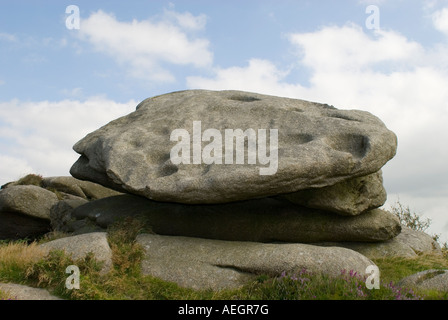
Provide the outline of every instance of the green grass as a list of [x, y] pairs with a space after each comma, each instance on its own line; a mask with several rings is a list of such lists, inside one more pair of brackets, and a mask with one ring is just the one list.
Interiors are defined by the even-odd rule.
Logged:
[[[28, 241], [0, 242], [0, 282], [11, 282], [43, 288], [64, 299], [97, 300], [233, 300], [359, 300], [448, 299], [448, 293], [433, 291], [418, 291], [411, 288], [399, 288], [396, 284], [400, 279], [424, 270], [433, 269], [448, 269], [448, 251], [443, 249], [443, 255], [429, 254], [416, 256], [412, 258], [390, 257], [373, 260], [380, 270], [380, 289], [367, 289], [365, 277], [342, 270], [339, 277], [311, 273], [303, 269], [296, 274], [283, 275], [275, 278], [261, 275], [255, 280], [237, 289], [217, 291], [188, 289], [150, 276], [144, 276], [141, 271], [141, 263], [144, 255], [143, 248], [134, 240], [139, 233], [151, 233], [144, 220], [128, 218], [108, 227], [108, 240], [113, 254], [112, 258], [113, 268], [106, 274], [101, 273], [101, 264], [91, 254], [82, 259], [74, 260], [62, 251], [53, 251], [45, 257], [37, 242]], [[422, 229], [427, 226], [426, 221], [421, 220], [407, 208], [400, 206], [394, 213], [401, 216], [402, 220], [412, 224], [414, 229]], [[65, 282], [68, 276], [65, 272], [68, 265], [75, 265], [79, 267], [81, 288], [72, 290], [66, 289]], [[40, 243], [65, 236], [64, 234], [53, 233], [41, 238]], [[0, 292], [0, 299], [11, 298]]]
[[[108, 239], [113, 255], [112, 259], [113, 267], [106, 275], [101, 272], [101, 265], [92, 254], [76, 261], [62, 251], [53, 251], [46, 257], [37, 244], [65, 236], [64, 234], [52, 233], [40, 239], [39, 243], [27, 241], [0, 241], [0, 282], [10, 282], [48, 289], [53, 294], [66, 299], [93, 300], [224, 300], [381, 300], [414, 299], [448, 299], [448, 293], [433, 291], [417, 291], [410, 288], [399, 288], [396, 284], [400, 279], [424, 270], [433, 269], [448, 269], [448, 245], [444, 245], [443, 255], [428, 254], [410, 258], [390, 257], [372, 260], [380, 268], [381, 289], [366, 289], [366, 278], [342, 269], [339, 277], [311, 273], [306, 270], [274, 278], [264, 275], [238, 289], [229, 289], [220, 291], [187, 289], [166, 281], [149, 276], [144, 276], [141, 271], [141, 264], [144, 254], [143, 250], [135, 240], [136, 236], [142, 232], [150, 233], [143, 219], [125, 219], [109, 227], [108, 232]], [[391, 210], [399, 218], [401, 223], [415, 230], [425, 231], [431, 223], [398, 202]], [[64, 284], [69, 275], [64, 271], [68, 265], [77, 265], [80, 270], [80, 289], [68, 290]], [[19, 180], [18, 184], [42, 185], [42, 175], [28, 175]], [[0, 299], [11, 299], [7, 294], [0, 292]]]
[[[134, 239], [140, 232], [147, 232], [142, 221], [135, 220], [124, 220], [108, 229], [108, 238], [113, 254], [113, 268], [106, 274], [101, 274], [101, 264], [88, 254], [84, 259], [74, 260], [62, 251], [52, 251], [49, 256], [43, 257], [36, 242], [31, 244], [21, 241], [0, 244], [0, 281], [4, 282], [8, 281], [47, 289], [53, 294], [66, 299], [95, 300], [211, 300], [215, 299], [226, 300], [238, 299], [249, 300], [257, 299], [262, 300], [383, 300], [410, 299], [447, 299], [447, 293], [430, 291], [422, 292], [413, 291], [409, 288], [399, 288], [395, 285], [401, 278], [423, 270], [432, 269], [448, 269], [447, 255], [423, 255], [412, 258], [385, 258], [373, 260], [380, 268], [381, 285], [379, 290], [366, 288], [365, 278], [347, 271], [336, 277], [311, 273], [304, 270], [294, 274], [274, 278], [261, 275], [254, 281], [238, 289], [217, 291], [207, 290], [201, 291], [183, 288], [174, 283], [141, 274], [141, 263], [143, 256], [143, 250]], [[79, 267], [81, 288], [70, 290], [65, 287], [65, 281], [69, 275], [64, 272], [68, 265], [75, 265]]]

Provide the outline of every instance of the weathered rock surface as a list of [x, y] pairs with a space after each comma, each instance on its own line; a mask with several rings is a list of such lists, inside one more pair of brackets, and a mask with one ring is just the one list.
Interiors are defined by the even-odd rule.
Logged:
[[[295, 99], [290, 99], [238, 91], [219, 91], [192, 90], [176, 92], [147, 99], [138, 105], [135, 112], [118, 119], [91, 133], [75, 144], [74, 150], [82, 155], [70, 170], [74, 178], [93, 181], [114, 189], [141, 195], [153, 200], [194, 204], [205, 203], [222, 203], [294, 192], [305, 189], [326, 187], [348, 179], [367, 175], [377, 172], [395, 155], [397, 143], [396, 135], [387, 129], [381, 120], [367, 112], [354, 110], [339, 110], [331, 106]], [[244, 131], [251, 128], [260, 139], [261, 130], [268, 132], [267, 142], [272, 138], [271, 129], [278, 129], [278, 144], [255, 141], [258, 145], [258, 159], [255, 164], [248, 164], [249, 155], [245, 154], [244, 164], [235, 164], [233, 155], [226, 163], [225, 154], [232, 147], [236, 151], [235, 142], [225, 146], [225, 129]], [[171, 134], [176, 129], [187, 130], [189, 138], [200, 138], [191, 148], [192, 153], [184, 155], [193, 163], [199, 159], [200, 164], [173, 163], [170, 156], [172, 148], [179, 142], [170, 140]], [[206, 129], [216, 129], [221, 136], [221, 145], [214, 150], [222, 150], [222, 155], [204, 152], [202, 160], [200, 151], [210, 146], [209, 141], [214, 137], [213, 146], [220, 145], [218, 135], [200, 137]], [[260, 147], [265, 145], [270, 155], [267, 162], [260, 161]], [[260, 170], [273, 166], [275, 174], [262, 175]], [[193, 121], [200, 122], [201, 128], [199, 133], [193, 131]], [[206, 155], [213, 160], [208, 164], [203, 161]]]
[[386, 257], [415, 257], [420, 254], [442, 254], [440, 246], [431, 236], [423, 232], [413, 230], [407, 227], [402, 226], [401, 233], [394, 238], [390, 240], [375, 243], [357, 242], [344, 242], [322, 243], [316, 243], [316, 245], [333, 246], [349, 248], [362, 254], [371, 259]]
[[11, 283], [0, 283], [0, 290], [5, 293], [6, 293], [14, 300], [63, 300], [50, 294], [46, 289], [35, 288], [23, 285]]
[[72, 177], [43, 177], [39, 175], [31, 174], [19, 180], [11, 182], [3, 186], [0, 192], [0, 239], [3, 240], [33, 239], [43, 235], [53, 229], [64, 232], [69, 231], [63, 228], [70, 220], [71, 212], [76, 207], [89, 201], [121, 194], [121, 193], [92, 182], [79, 180]]
[[112, 252], [107, 239], [107, 233], [103, 232], [98, 232], [96, 233], [91, 233], [66, 237], [41, 244], [42, 248], [49, 251], [54, 250], [63, 250], [75, 260], [84, 258], [89, 252], [93, 253], [96, 260], [103, 262], [102, 272], [108, 272], [112, 266]]
[[268, 244], [249, 242], [243, 242], [212, 240], [187, 237], [176, 237], [145, 234], [137, 236], [137, 242], [142, 245], [145, 251], [145, 255], [142, 265], [142, 273], [175, 282], [181, 286], [197, 289], [220, 289], [238, 287], [257, 275], [264, 274], [275, 276], [280, 276], [282, 272], [291, 273], [296, 273], [303, 269], [313, 272], [319, 272], [334, 276], [340, 275], [341, 270], [353, 270], [361, 274], [365, 274], [366, 267], [375, 264], [359, 253], [343, 248], [331, 248], [321, 247], [304, 244]]
[[79, 198], [77, 199], [72, 199], [59, 201], [57, 204], [52, 207], [50, 211], [50, 215], [51, 225], [54, 230], [64, 232], [69, 232], [69, 230], [66, 226], [72, 222], [71, 215], [74, 209], [89, 202], [83, 198]]
[[50, 220], [50, 211], [53, 205], [55, 205], [59, 200], [55, 193], [52, 192], [40, 187], [31, 185], [25, 185], [21, 186], [13, 186], [0, 190], [0, 212], [14, 212], [26, 215], [31, 217]]
[[436, 290], [444, 292], [448, 292], [448, 270], [440, 270], [432, 269], [430, 270], [422, 271], [407, 277], [399, 281], [398, 284], [399, 286], [408, 287], [412, 287], [417, 289], [430, 290]]
[[357, 215], [369, 210], [381, 207], [387, 201], [387, 194], [383, 185], [382, 172], [380, 171], [366, 176], [349, 179], [331, 186], [322, 188], [308, 189], [289, 194], [278, 196], [293, 202], [311, 208], [321, 209], [338, 213], [344, 215]]
[[66, 226], [71, 232], [76, 232], [76, 228], [83, 228], [82, 220], [87, 225], [93, 223], [99, 227], [104, 228], [121, 218], [129, 216], [144, 218], [155, 234], [186, 236], [214, 239], [244, 241], [273, 242], [277, 241], [306, 243], [324, 241], [382, 241], [390, 239], [398, 235], [402, 229], [398, 219], [393, 214], [377, 209], [353, 217], [343, 216], [314, 209], [305, 208], [286, 201], [270, 198], [243, 201], [224, 204], [206, 205], [187, 205], [175, 203], [165, 203], [153, 201], [145, 198], [128, 194], [96, 200], [85, 204], [74, 209], [71, 218], [77, 221]]
[[95, 183], [87, 181], [82, 181], [69, 176], [58, 176], [56, 177], [47, 177], [43, 178], [42, 183], [42, 187], [56, 190], [89, 200], [94, 200], [98, 199], [112, 196], [121, 194], [116, 191]]

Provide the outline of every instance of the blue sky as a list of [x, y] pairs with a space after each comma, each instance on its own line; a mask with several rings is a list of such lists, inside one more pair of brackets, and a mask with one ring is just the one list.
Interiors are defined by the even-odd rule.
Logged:
[[[398, 155], [384, 167], [383, 174], [390, 205], [398, 200], [433, 221], [431, 232], [442, 234], [442, 240], [448, 232], [448, 179], [446, 140], [448, 136], [448, 0], [417, 1], [413, 0], [324, 0], [314, 1], [270, 0], [220, 1], [216, 0], [142, 1], [18, 1], [0, 0], [0, 184], [11, 181], [31, 172], [47, 176], [66, 175], [77, 156], [71, 147], [86, 134], [118, 117], [132, 112], [140, 101], [148, 97], [178, 90], [203, 88], [216, 90], [235, 89], [303, 99], [331, 104], [341, 109], [359, 109], [368, 111], [380, 117], [399, 137]], [[80, 29], [68, 29], [66, 23], [70, 16], [65, 9], [72, 4], [79, 8]], [[372, 13], [365, 13], [369, 5], [376, 5], [379, 28], [368, 28], [365, 23]]]

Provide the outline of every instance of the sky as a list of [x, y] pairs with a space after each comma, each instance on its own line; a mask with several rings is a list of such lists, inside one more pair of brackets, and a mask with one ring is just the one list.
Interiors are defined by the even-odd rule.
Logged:
[[448, 0], [319, 0], [315, 1], [295, 0], [182, 0], [174, 1], [150, 0], [126, 1], [0, 0], [0, 184], [16, 180], [30, 172], [47, 176], [69, 175], [69, 169], [79, 156], [72, 149], [73, 145], [87, 134], [115, 119], [132, 112], [140, 101], [152, 96], [185, 89], [241, 90], [330, 104], [339, 109], [355, 109], [367, 111], [379, 117], [398, 137], [397, 155], [383, 167], [383, 178], [388, 197], [385, 210], [399, 201], [421, 217], [432, 221], [428, 234], [439, 234], [441, 241], [448, 241], [448, 92]]

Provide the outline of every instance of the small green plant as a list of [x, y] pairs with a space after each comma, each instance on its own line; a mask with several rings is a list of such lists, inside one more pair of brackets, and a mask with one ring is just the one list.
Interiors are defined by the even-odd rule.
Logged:
[[[430, 227], [432, 221], [428, 217], [427, 219], [423, 219], [420, 214], [413, 212], [409, 207], [402, 205], [398, 199], [395, 204], [390, 207], [391, 212], [399, 218], [400, 224], [414, 230], [424, 232]], [[440, 239], [440, 234], [433, 234], [432, 237], [435, 242], [439, 243]], [[448, 250], [448, 243], [447, 242], [440, 244], [440, 245], [443, 250]]]
[[423, 232], [427, 230], [431, 224], [431, 219], [425, 219], [424, 221], [420, 215], [410, 210], [409, 206], [405, 206], [401, 204], [399, 200], [390, 208], [392, 213], [396, 215], [399, 219], [402, 225], [417, 231], [421, 231]]
[[40, 260], [44, 255], [44, 251], [38, 246], [36, 242], [29, 243], [21, 240], [20, 241], [8, 242], [2, 242], [0, 245], [0, 281], [9, 282], [21, 283], [24, 277], [24, 273], [27, 267]]
[[80, 281], [88, 287], [88, 283], [97, 282], [102, 277], [101, 272], [102, 263], [97, 261], [92, 253], [88, 253], [84, 258], [75, 260], [72, 257], [61, 250], [52, 250], [46, 257], [33, 264], [28, 266], [25, 271], [25, 277], [28, 283], [35, 287], [41, 287], [46, 288], [54, 294], [67, 299], [77, 299], [82, 298], [91, 299], [100, 298], [100, 296], [91, 295], [91, 292], [85, 289], [81, 292], [77, 290], [68, 289], [66, 286], [66, 280], [68, 275], [65, 271], [68, 266], [73, 265], [77, 266], [80, 271]]
[[136, 236], [147, 229], [146, 223], [143, 218], [134, 218], [128, 217], [114, 223], [108, 227], [108, 240], [113, 253], [113, 263], [118, 273], [123, 274], [134, 274], [139, 272], [139, 267], [143, 254], [143, 249], [135, 241]]
[[16, 184], [19, 185], [33, 185], [41, 187], [42, 186], [43, 178], [41, 175], [33, 174], [29, 174], [19, 179]]

